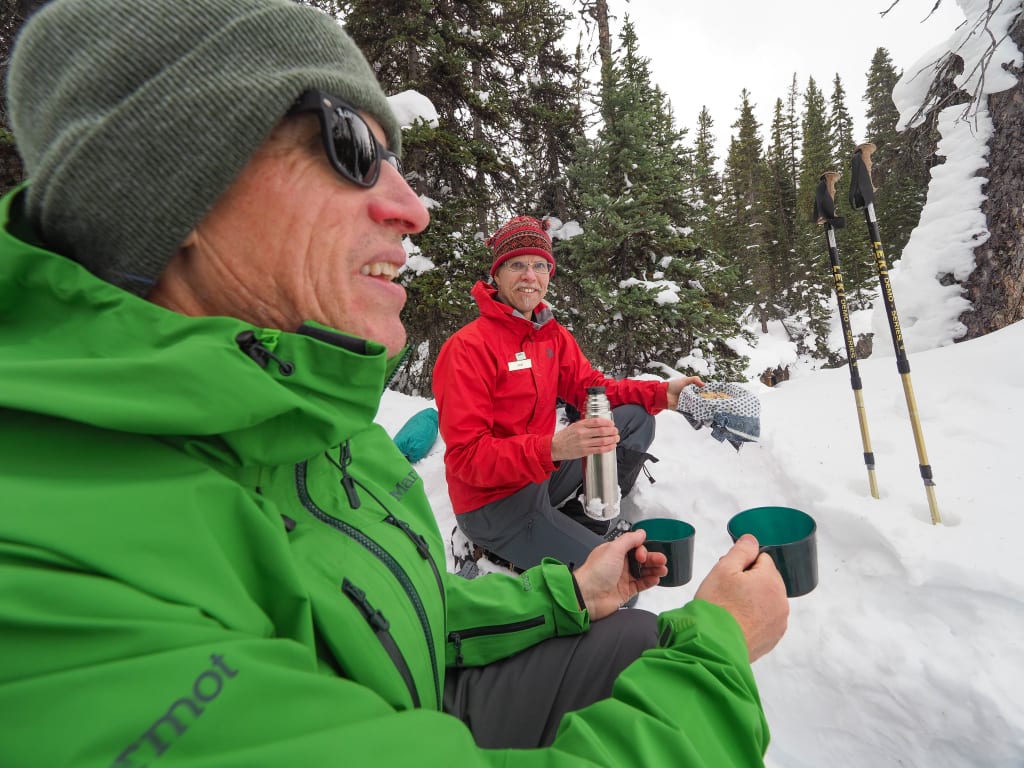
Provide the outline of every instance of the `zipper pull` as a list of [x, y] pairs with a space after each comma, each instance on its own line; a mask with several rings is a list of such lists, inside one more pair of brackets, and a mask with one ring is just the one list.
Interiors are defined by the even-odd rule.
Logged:
[[340, 461], [339, 466], [342, 475], [341, 484], [345, 491], [351, 508], [356, 509], [361, 506], [361, 502], [357, 493], [354, 480], [348, 473], [347, 469], [352, 461], [351, 453], [348, 440], [341, 446], [340, 453]]
[[249, 330], [240, 333], [236, 336], [235, 340], [241, 350], [258, 363], [262, 368], [266, 368], [271, 360], [277, 363], [281, 375], [287, 377], [294, 373], [295, 367], [293, 363], [283, 360], [276, 356], [265, 347], [253, 331]]
[[388, 621], [380, 611], [372, 607], [368, 600], [364, 591], [356, 586], [345, 577], [342, 584], [342, 590], [359, 608], [363, 613], [369, 624], [377, 631], [387, 631], [390, 625]]
[[324, 455], [328, 461], [336, 467], [341, 474], [341, 478], [340, 482], [346, 493], [350, 508], [357, 509], [362, 505], [356, 489], [354, 480], [348, 473], [347, 467], [351, 464], [352, 458], [348, 441], [346, 441], [339, 449], [339, 461], [334, 460], [328, 451], [324, 451]]
[[457, 667], [461, 667], [463, 662], [463, 657], [461, 652], [462, 636], [457, 632], [451, 632], [449, 635], [449, 640], [454, 644], [456, 656], [455, 657], [455, 664]]

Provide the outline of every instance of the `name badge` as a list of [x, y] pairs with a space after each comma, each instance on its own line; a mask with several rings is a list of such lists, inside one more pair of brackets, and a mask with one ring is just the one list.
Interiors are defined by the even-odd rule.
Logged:
[[510, 361], [508, 364], [508, 371], [515, 371], [532, 368], [532, 360], [527, 358], [525, 359], [519, 359], [515, 361]]

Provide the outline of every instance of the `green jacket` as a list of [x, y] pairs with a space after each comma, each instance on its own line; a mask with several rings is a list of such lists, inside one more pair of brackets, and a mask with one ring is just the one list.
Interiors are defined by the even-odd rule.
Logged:
[[567, 717], [553, 748], [529, 751], [479, 750], [463, 723], [439, 711], [446, 666], [487, 664], [550, 637], [587, 630], [567, 568], [551, 560], [515, 579], [493, 576], [468, 581], [446, 573], [442, 540], [419, 477], [374, 418], [393, 365], [381, 346], [313, 325], [291, 334], [256, 328], [234, 318], [186, 318], [107, 285], [73, 262], [37, 246], [24, 228], [17, 190], [0, 203], [0, 761], [6, 768], [344, 766], [747, 766], [759, 764], [769, 738], [740, 630], [728, 613], [701, 601], [662, 616], [663, 648], [649, 652], [622, 675], [612, 698]]

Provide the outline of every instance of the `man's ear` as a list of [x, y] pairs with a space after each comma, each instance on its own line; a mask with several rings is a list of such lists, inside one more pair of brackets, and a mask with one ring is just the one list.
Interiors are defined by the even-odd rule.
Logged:
[[179, 246], [179, 251], [188, 249], [194, 247], [198, 240], [198, 235], [195, 229], [192, 229]]

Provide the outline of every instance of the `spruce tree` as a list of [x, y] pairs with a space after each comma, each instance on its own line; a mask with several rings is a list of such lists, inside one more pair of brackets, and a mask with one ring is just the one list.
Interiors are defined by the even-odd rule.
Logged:
[[605, 119], [592, 140], [582, 140], [577, 160], [570, 168], [570, 177], [582, 198], [582, 234], [560, 244], [557, 253], [563, 288], [550, 290], [554, 300], [566, 292], [565, 282], [577, 285], [573, 324], [576, 335], [591, 361], [610, 375], [619, 376], [648, 372], [653, 364], [672, 365], [698, 348], [723, 374], [734, 372], [735, 355], [719, 341], [735, 335], [738, 329], [721, 304], [717, 264], [709, 269], [689, 235], [700, 197], [694, 178], [693, 152], [684, 145], [685, 133], [675, 127], [672, 111], [663, 92], [651, 84], [648, 60], [638, 55], [635, 30], [627, 18], [620, 37], [621, 46], [602, 84], [600, 110]]
[[856, 146], [854, 138], [854, 126], [852, 118], [846, 104], [846, 94], [838, 72], [833, 79], [833, 90], [829, 101], [828, 132], [832, 150], [832, 168], [836, 170], [842, 170], [849, 161], [850, 156]]
[[433, 270], [402, 273], [409, 297], [403, 316], [412, 348], [412, 358], [397, 380], [399, 388], [412, 394], [429, 394], [433, 361], [443, 341], [477, 314], [469, 291], [476, 279], [486, 278], [491, 259], [482, 239], [513, 214], [542, 215], [569, 208], [563, 170], [572, 150], [571, 138], [583, 130], [579, 107], [573, 96], [575, 66], [558, 48], [568, 16], [553, 0], [509, 0], [499, 3], [471, 0], [459, 3], [427, 4], [407, 1], [330, 0], [344, 18], [346, 28], [371, 62], [386, 92], [417, 91], [429, 100], [438, 113], [437, 125], [415, 124], [403, 132], [403, 158], [409, 182], [418, 193], [434, 203], [430, 229], [412, 239]]
[[850, 180], [850, 158], [857, 145], [853, 132], [853, 121], [846, 104], [846, 95], [840, 77], [836, 73], [830, 100], [828, 124], [833, 159], [832, 168], [843, 174], [836, 191], [836, 209], [850, 220], [850, 226], [836, 230], [835, 234], [844, 276], [844, 286], [848, 307], [853, 310], [866, 308], [875, 295], [874, 287], [876, 275], [870, 241], [865, 227], [857, 221], [859, 214], [849, 208], [847, 191]]
[[937, 135], [932, 128], [897, 131], [900, 116], [892, 98], [893, 90], [900, 77], [886, 49], [877, 48], [868, 73], [868, 83], [864, 98], [867, 105], [867, 124], [868, 140], [875, 144], [877, 149], [873, 156], [872, 178], [876, 187], [875, 210], [886, 239], [885, 249], [890, 262], [898, 260], [920, 218], [924, 204], [929, 181], [932, 150], [937, 140]]
[[757, 306], [762, 332], [767, 332], [767, 320], [784, 318], [789, 312], [786, 303], [786, 289], [792, 282], [797, 240], [797, 159], [793, 151], [795, 132], [793, 122], [780, 98], [775, 104], [766, 159], [767, 170], [764, 193], [769, 212], [766, 226], [769, 236], [759, 282], [760, 297]]
[[694, 165], [693, 174], [696, 193], [695, 206], [694, 239], [706, 249], [717, 253], [721, 252], [722, 237], [721, 230], [721, 217], [718, 212], [722, 194], [722, 185], [720, 176], [716, 168], [718, 161], [715, 149], [714, 121], [705, 105], [698, 116], [694, 145]]
[[737, 300], [747, 305], [757, 302], [758, 292], [755, 277], [760, 262], [764, 257], [769, 235], [766, 229], [768, 206], [764, 198], [766, 168], [759, 122], [755, 118], [749, 92], [743, 88], [738, 118], [731, 127], [735, 130], [731, 137], [723, 175], [723, 188], [722, 213], [726, 220], [723, 241], [723, 257], [735, 267], [739, 283], [736, 294]]
[[[867, 84], [863, 99], [867, 106], [866, 114], [867, 122], [867, 140], [875, 144], [878, 150], [882, 151], [899, 136], [896, 131], [899, 120], [899, 113], [892, 98], [893, 91], [900, 78], [900, 74], [896, 69], [887, 50], [879, 46], [874, 53], [867, 76]], [[877, 183], [884, 182], [883, 169], [876, 169], [872, 176], [877, 176]]]
[[810, 76], [804, 95], [800, 168], [797, 196], [798, 226], [797, 254], [798, 262], [792, 286], [791, 306], [797, 311], [791, 330], [800, 348], [819, 357], [828, 357], [827, 343], [831, 313], [831, 273], [827, 259], [827, 252], [819, 225], [812, 218], [815, 194], [821, 175], [832, 168], [834, 154], [831, 147], [825, 99], [814, 78]]

